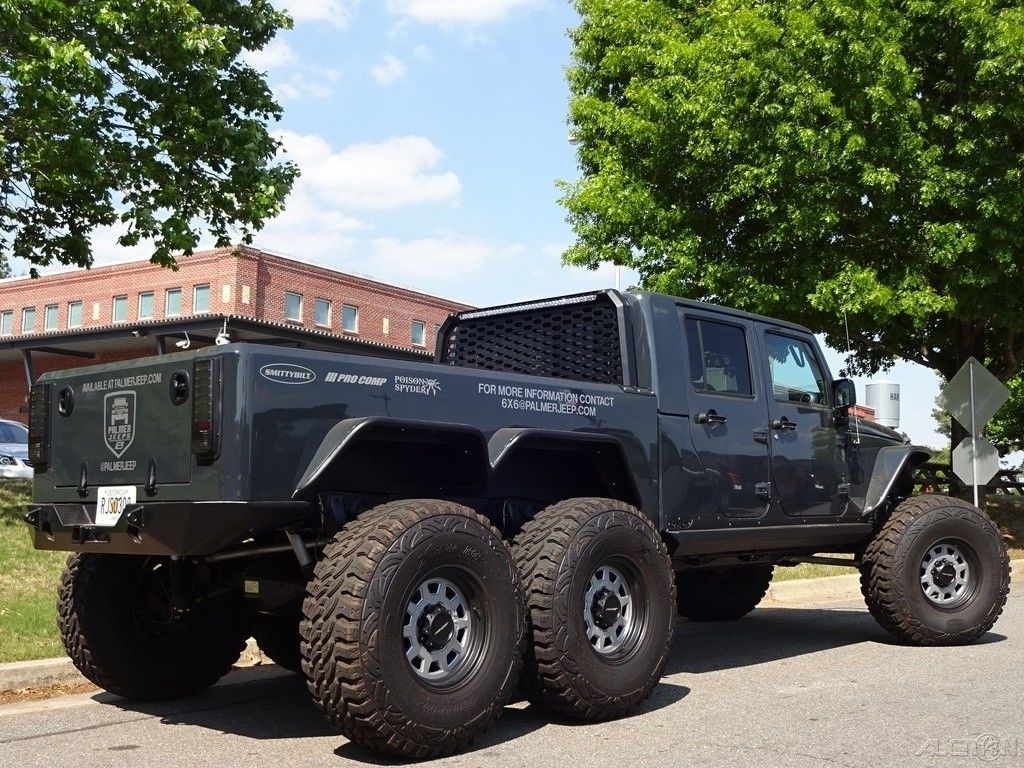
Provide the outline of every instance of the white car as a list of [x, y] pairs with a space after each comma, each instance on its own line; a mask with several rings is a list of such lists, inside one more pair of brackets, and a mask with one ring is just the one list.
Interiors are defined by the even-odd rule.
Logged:
[[34, 472], [28, 462], [28, 429], [22, 424], [14, 421], [0, 420], [0, 479], [32, 480]]

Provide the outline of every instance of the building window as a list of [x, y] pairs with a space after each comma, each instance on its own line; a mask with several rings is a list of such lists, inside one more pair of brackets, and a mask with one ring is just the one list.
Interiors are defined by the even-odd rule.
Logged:
[[330, 327], [331, 323], [331, 312], [332, 306], [330, 301], [317, 298], [314, 304], [314, 323], [319, 326]]
[[68, 328], [77, 328], [82, 326], [82, 301], [76, 301], [68, 303]]
[[155, 305], [153, 292], [139, 293], [138, 316], [140, 320], [150, 319], [154, 319], [154, 313]]
[[22, 322], [22, 333], [31, 333], [35, 331], [36, 317], [36, 309], [33, 307], [23, 309]]
[[0, 336], [9, 336], [13, 334], [13, 322], [14, 314], [13, 310], [0, 312]]
[[166, 290], [165, 301], [165, 317], [176, 316], [181, 314], [181, 288], [175, 288]]
[[411, 325], [411, 334], [412, 344], [416, 346], [425, 346], [425, 322], [414, 320]]
[[210, 294], [210, 287], [207, 283], [206, 285], [198, 285], [194, 287], [193, 308], [193, 313], [199, 314], [209, 312]]
[[128, 318], [128, 296], [118, 296], [113, 298], [112, 317], [112, 321], [115, 323], [119, 323], [126, 322]]
[[285, 320], [302, 323], [302, 295], [290, 292], [285, 292], [284, 297]]
[[358, 307], [350, 305], [343, 305], [343, 314], [342, 329], [347, 332], [358, 333], [359, 317], [359, 312]]
[[45, 306], [44, 321], [44, 330], [49, 331], [56, 330], [58, 326], [58, 305], [53, 304]]

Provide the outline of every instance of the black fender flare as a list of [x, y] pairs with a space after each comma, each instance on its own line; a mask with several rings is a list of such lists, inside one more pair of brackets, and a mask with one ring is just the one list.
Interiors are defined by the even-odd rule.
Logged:
[[921, 446], [905, 445], [893, 445], [880, 448], [876, 456], [866, 494], [865, 500], [864, 515], [867, 516], [879, 510], [886, 502], [901, 480], [911, 481], [910, 475], [916, 467], [928, 461], [932, 455], [930, 450]]
[[[293, 499], [308, 498], [320, 493], [344, 488], [372, 493], [419, 492], [429, 491], [435, 496], [447, 497], [480, 495], [487, 488], [490, 471], [486, 438], [478, 428], [465, 424], [402, 419], [387, 417], [363, 417], [340, 421], [327, 432], [292, 493]], [[427, 473], [420, 478], [409, 478], [407, 473], [416, 468], [400, 466], [403, 457], [411, 454], [444, 458], [446, 471]], [[408, 482], [410, 487], [402, 488], [402, 482]], [[372, 461], [383, 455], [386, 460]]]
[[488, 442], [488, 451], [491, 467], [491, 487], [499, 490], [509, 482], [509, 475], [516, 472], [515, 459], [528, 451], [541, 451], [554, 454], [574, 452], [587, 454], [595, 463], [608, 487], [604, 493], [607, 497], [615, 498], [638, 507], [642, 507], [642, 500], [622, 442], [613, 434], [531, 428], [507, 428], [496, 431]]

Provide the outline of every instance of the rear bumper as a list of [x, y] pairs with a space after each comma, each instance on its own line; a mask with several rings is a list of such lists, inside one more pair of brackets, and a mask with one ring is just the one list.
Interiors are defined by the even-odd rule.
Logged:
[[120, 554], [197, 556], [213, 554], [262, 532], [290, 526], [302, 520], [309, 509], [309, 503], [290, 501], [258, 502], [182, 502], [146, 503], [129, 506], [114, 527], [95, 526], [96, 504], [29, 504], [25, 518], [30, 527], [35, 548], [43, 550]]

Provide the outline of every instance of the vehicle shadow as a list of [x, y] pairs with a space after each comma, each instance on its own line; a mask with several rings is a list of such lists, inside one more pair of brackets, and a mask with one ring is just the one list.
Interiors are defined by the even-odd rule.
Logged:
[[[328, 726], [312, 702], [303, 678], [272, 665], [235, 670], [220, 684], [198, 696], [173, 702], [140, 704], [129, 702], [107, 693], [96, 694], [93, 699], [129, 712], [150, 715], [169, 725], [188, 725], [259, 740], [324, 738], [338, 757], [379, 765], [401, 765], [405, 761], [387, 758], [347, 741]], [[756, 665], [865, 642], [898, 645], [865, 610], [773, 607], [759, 609], [740, 621], [716, 623], [679, 622], [665, 670], [666, 678], [679, 674], [695, 675], [686, 682], [699, 685], [701, 674]], [[506, 706], [502, 717], [466, 751], [481, 753], [549, 726], [601, 727], [555, 717], [521, 700]], [[687, 696], [691, 689], [665, 678], [632, 718], [677, 704]], [[979, 643], [997, 643], [1007, 638], [990, 631]], [[943, 649], [912, 649], [917, 653]]]
[[[902, 647], [898, 640], [880, 626], [866, 609], [837, 608], [796, 608], [776, 607], [760, 608], [738, 621], [702, 623], [681, 619], [665, 671], [666, 676], [681, 673], [698, 674], [757, 665], [865, 642], [870, 642]], [[1004, 641], [1005, 636], [990, 631], [974, 644], [980, 645]]]

